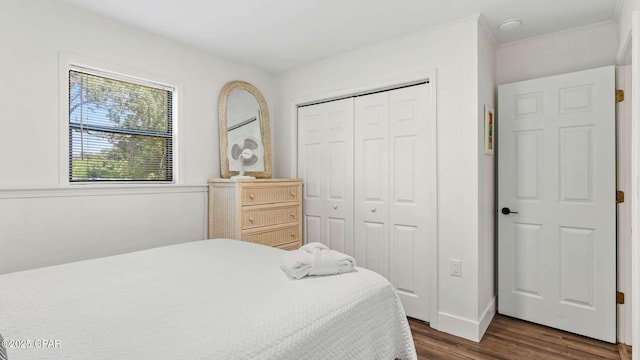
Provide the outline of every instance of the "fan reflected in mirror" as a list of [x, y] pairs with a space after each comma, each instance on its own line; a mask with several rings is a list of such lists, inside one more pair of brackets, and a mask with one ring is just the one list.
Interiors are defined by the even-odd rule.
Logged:
[[[248, 92], [243, 90], [235, 90], [231, 92], [229, 99], [228, 126], [227, 132], [228, 144], [238, 145], [235, 140], [242, 138], [247, 138], [246, 143], [239, 146], [243, 148], [246, 146], [253, 148], [252, 164], [244, 163], [244, 171], [265, 171], [263, 157], [264, 159], [264, 147], [261, 140], [262, 136], [260, 107], [254, 96]], [[229, 164], [229, 171], [240, 171], [240, 167], [237, 161], [234, 161]]]
[[256, 154], [263, 153], [263, 149], [261, 149], [260, 143], [255, 138], [248, 136], [241, 136], [230, 142], [231, 146], [229, 152], [229, 157], [232, 161], [230, 163], [230, 168], [238, 167], [239, 175], [230, 177], [233, 179], [242, 178], [256, 178], [252, 176], [245, 176], [244, 173], [245, 169], [250, 169], [259, 162], [259, 156]]

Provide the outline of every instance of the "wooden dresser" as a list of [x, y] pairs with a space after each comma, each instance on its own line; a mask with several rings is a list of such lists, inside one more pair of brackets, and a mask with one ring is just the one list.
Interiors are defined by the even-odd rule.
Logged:
[[216, 179], [209, 181], [209, 238], [226, 238], [237, 239], [290, 250], [300, 248], [302, 241], [302, 179], [246, 179], [240, 180]]

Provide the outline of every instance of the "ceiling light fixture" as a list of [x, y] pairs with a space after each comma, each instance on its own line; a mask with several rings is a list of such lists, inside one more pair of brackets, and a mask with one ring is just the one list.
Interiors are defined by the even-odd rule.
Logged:
[[513, 30], [521, 26], [522, 21], [519, 19], [510, 19], [502, 22], [498, 27], [500, 31], [508, 31]]

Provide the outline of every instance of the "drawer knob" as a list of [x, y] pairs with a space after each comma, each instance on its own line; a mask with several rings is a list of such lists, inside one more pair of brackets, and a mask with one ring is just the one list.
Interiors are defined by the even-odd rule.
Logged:
[[253, 200], [255, 198], [253, 194], [249, 194], [249, 199]]
[[376, 208], [372, 208], [369, 210], [373, 213], [377, 212], [376, 211]]
[[290, 190], [290, 195], [291, 197], [295, 197], [295, 192], [291, 191]]
[[291, 213], [290, 216], [291, 218], [295, 218], [295, 214], [293, 213]]
[[295, 233], [292, 232], [291, 235], [292, 238], [295, 238]]
[[338, 209], [338, 206], [337, 205], [333, 205], [333, 209], [336, 210]]
[[252, 223], [254, 222], [254, 219], [253, 218], [249, 218], [249, 222]]

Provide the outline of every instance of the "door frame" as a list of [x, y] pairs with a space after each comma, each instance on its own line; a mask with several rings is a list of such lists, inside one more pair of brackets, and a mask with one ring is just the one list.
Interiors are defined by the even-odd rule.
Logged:
[[[629, 98], [622, 102], [616, 104], [616, 130], [617, 138], [616, 142], [617, 190], [624, 191], [626, 198], [624, 202], [617, 205], [617, 291], [623, 292], [630, 299], [633, 287], [631, 282], [632, 274], [631, 266], [632, 262], [631, 219], [631, 207], [635, 205], [636, 200], [632, 197], [632, 177], [631, 172], [632, 162], [631, 158], [632, 154], [631, 147], [633, 142], [631, 129], [632, 125], [631, 114], [632, 101], [630, 97], [632, 80], [631, 65], [617, 65], [616, 70], [616, 89], [623, 89]], [[624, 304], [617, 304], [617, 341], [631, 346], [632, 340], [632, 304], [628, 299]]]
[[640, 313], [640, 236], [638, 231], [640, 210], [639, 202], [640, 198], [640, 130], [638, 126], [640, 119], [640, 114], [639, 110], [640, 102], [637, 95], [640, 90], [640, 11], [633, 11], [632, 16], [631, 50], [632, 64], [632, 93], [631, 99], [632, 103], [631, 132], [631, 193], [628, 197], [633, 198], [631, 213], [631, 226], [633, 231], [631, 235], [632, 257], [632, 314], [632, 346], [637, 350], [632, 354], [633, 360], [640, 360], [640, 339], [640, 322], [638, 314]]
[[[374, 79], [363, 84], [354, 84], [353, 86], [330, 89], [324, 92], [293, 99], [290, 103], [289, 109], [290, 113], [290, 142], [289, 147], [290, 155], [290, 178], [298, 178], [298, 118], [297, 114], [299, 106], [334, 100], [345, 97], [369, 93], [375, 91], [382, 91], [426, 81], [432, 86], [431, 97], [431, 117], [434, 121], [431, 126], [432, 141], [431, 145], [432, 161], [439, 167], [437, 152], [437, 86], [436, 69], [428, 69], [421, 71]], [[438, 242], [439, 238], [438, 225], [438, 192], [437, 171], [433, 171], [431, 182], [436, 185], [430, 190], [432, 198], [437, 200], [432, 204], [431, 214], [434, 214], [433, 224], [428, 242], [429, 258], [424, 260], [430, 263], [428, 275], [430, 306], [429, 312], [430, 318], [430, 326], [438, 330]]]

